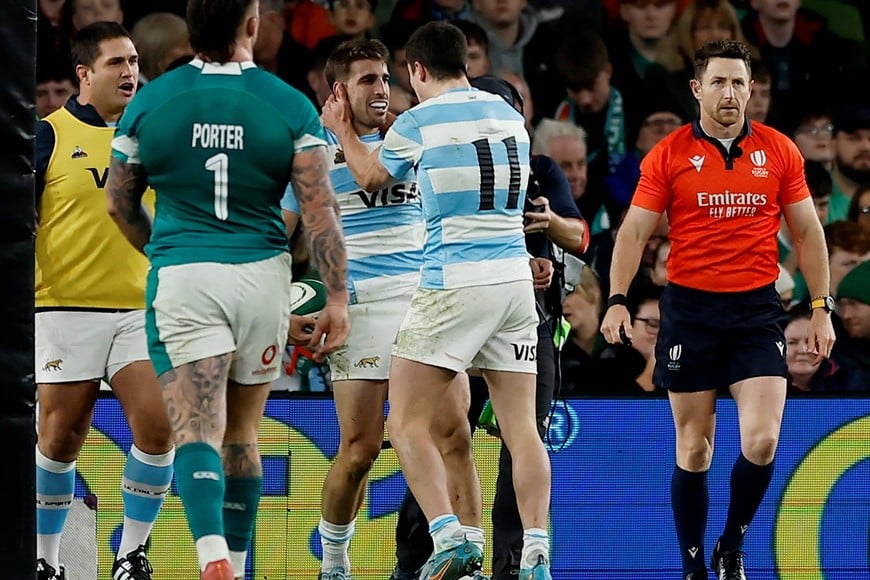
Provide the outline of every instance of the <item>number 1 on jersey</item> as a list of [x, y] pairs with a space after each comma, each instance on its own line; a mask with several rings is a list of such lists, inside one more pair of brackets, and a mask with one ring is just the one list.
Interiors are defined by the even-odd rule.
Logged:
[[223, 222], [228, 219], [228, 171], [229, 159], [227, 153], [218, 153], [205, 161], [205, 169], [214, 173], [214, 209], [216, 217]]

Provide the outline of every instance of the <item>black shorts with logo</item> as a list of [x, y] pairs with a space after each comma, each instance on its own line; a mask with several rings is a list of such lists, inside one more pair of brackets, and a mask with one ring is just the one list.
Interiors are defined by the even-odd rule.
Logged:
[[660, 315], [661, 323], [655, 350], [656, 360], [654, 384], [673, 392], [695, 392], [726, 387], [744, 379], [765, 376], [785, 377], [787, 372], [784, 330], [786, 315], [773, 284], [755, 290], [731, 293], [720, 293], [697, 290], [669, 283], [662, 294], [660, 301]]

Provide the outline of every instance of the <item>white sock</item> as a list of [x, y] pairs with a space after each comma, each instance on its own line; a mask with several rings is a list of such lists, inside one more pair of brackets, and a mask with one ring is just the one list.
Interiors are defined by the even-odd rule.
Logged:
[[531, 528], [524, 530], [523, 545], [520, 564], [521, 569], [529, 569], [534, 567], [538, 562], [538, 556], [543, 556], [546, 564], [549, 565], [549, 536], [546, 530], [538, 528]]
[[461, 528], [467, 540], [479, 548], [483, 553], [485, 545], [485, 534], [483, 529], [472, 526], [462, 525]]
[[330, 523], [321, 518], [318, 528], [320, 534], [323, 553], [321, 572], [328, 572], [339, 567], [343, 568], [349, 574], [351, 565], [348, 553], [349, 542], [355, 531], [355, 519], [349, 523], [343, 525]]
[[222, 560], [229, 560], [229, 550], [225, 539], [222, 535], [212, 534], [201, 537], [196, 542], [196, 547], [201, 571], [204, 571], [209, 563]]
[[45, 559], [47, 564], [53, 567], [57, 572], [59, 568], [59, 555], [62, 533], [49, 535], [43, 534], [37, 534], [37, 552], [38, 558]]
[[234, 576], [237, 578], [244, 578], [246, 562], [247, 551], [235, 551], [229, 550], [229, 557], [233, 570]]
[[429, 530], [433, 540], [434, 548], [434, 553], [440, 552], [454, 548], [462, 542], [463, 534], [461, 525], [457, 517], [453, 514], [442, 514], [429, 521]]

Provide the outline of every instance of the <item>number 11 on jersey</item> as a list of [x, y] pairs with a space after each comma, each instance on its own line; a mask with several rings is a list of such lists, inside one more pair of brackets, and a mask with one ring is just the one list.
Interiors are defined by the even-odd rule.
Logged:
[[218, 153], [205, 161], [205, 169], [214, 173], [214, 209], [216, 217], [223, 222], [228, 219], [228, 172], [229, 158], [226, 153]]

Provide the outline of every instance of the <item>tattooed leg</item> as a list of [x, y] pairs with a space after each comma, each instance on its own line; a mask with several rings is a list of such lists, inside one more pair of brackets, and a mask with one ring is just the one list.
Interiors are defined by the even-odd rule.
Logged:
[[227, 422], [227, 382], [232, 353], [229, 353], [196, 361], [166, 372], [159, 377], [164, 401], [175, 438], [177, 447], [196, 442], [207, 443], [216, 450], [221, 450]]
[[159, 378], [169, 420], [176, 439], [175, 475], [177, 488], [197, 550], [200, 569], [204, 570], [209, 563], [229, 559], [230, 555], [224, 532], [223, 509], [225, 494], [225, 482], [220, 453], [226, 426], [226, 401], [227, 379], [233, 353], [229, 353], [189, 363], [162, 374]]
[[222, 449], [222, 459], [226, 485], [223, 514], [225, 536], [230, 552], [230, 557], [236, 576], [244, 574], [246, 554], [253, 534], [258, 504], [262, 487], [262, 466], [258, 445], [258, 430], [271, 385], [242, 386], [230, 381], [227, 392], [228, 410], [227, 427]]

